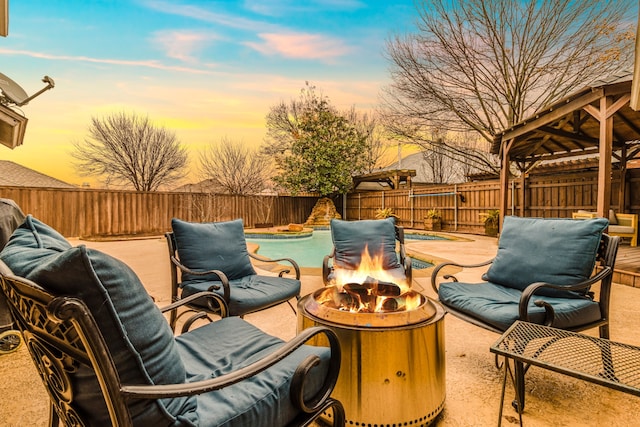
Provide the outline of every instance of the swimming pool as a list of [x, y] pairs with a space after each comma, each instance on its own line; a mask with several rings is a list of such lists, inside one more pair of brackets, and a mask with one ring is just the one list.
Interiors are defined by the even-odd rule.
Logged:
[[[272, 259], [281, 258], [293, 258], [300, 267], [318, 268], [322, 268], [323, 259], [325, 255], [329, 255], [333, 248], [333, 244], [330, 230], [314, 230], [311, 237], [297, 238], [288, 238], [278, 239], [277, 237], [263, 238], [247, 237], [247, 241], [259, 245], [258, 254]], [[418, 234], [412, 234], [406, 233], [405, 240], [415, 239], [424, 240], [443, 240], [447, 238], [434, 235]], [[425, 261], [412, 258], [412, 268], [419, 269], [428, 268], [434, 265]]]

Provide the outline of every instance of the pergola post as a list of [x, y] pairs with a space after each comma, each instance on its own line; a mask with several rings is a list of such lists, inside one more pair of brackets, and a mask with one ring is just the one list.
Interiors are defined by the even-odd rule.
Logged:
[[598, 179], [597, 202], [597, 213], [599, 217], [607, 218], [610, 207], [611, 189], [611, 170], [613, 135], [613, 112], [609, 111], [609, 107], [613, 104], [612, 96], [605, 96], [600, 99], [600, 107], [599, 118], [600, 124], [599, 141], [599, 156]]
[[504, 218], [508, 208], [508, 199], [510, 167], [510, 150], [514, 140], [511, 140], [502, 145], [502, 162], [500, 172], [500, 203], [499, 207], [500, 213], [500, 222], [499, 227], [501, 229]]

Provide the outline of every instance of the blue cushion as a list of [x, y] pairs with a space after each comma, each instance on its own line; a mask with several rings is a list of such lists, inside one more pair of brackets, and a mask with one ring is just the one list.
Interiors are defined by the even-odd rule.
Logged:
[[[95, 319], [106, 341], [123, 384], [148, 384], [181, 383], [186, 380], [186, 373], [176, 346], [171, 329], [133, 271], [125, 264], [110, 256], [83, 246], [73, 248], [67, 243], [63, 243], [52, 229], [37, 220], [31, 219], [15, 232], [16, 236], [2, 253], [2, 259], [16, 275], [32, 280], [55, 294], [70, 296], [81, 299], [88, 307]], [[161, 400], [132, 400], [128, 403], [134, 423], [142, 425], [170, 425], [182, 422], [197, 422], [195, 408], [197, 403], [195, 397]], [[86, 414], [90, 414], [96, 425], [107, 425], [109, 418], [94, 375], [85, 368], [73, 374], [80, 392], [77, 396], [78, 404]]]
[[334, 265], [336, 268], [357, 269], [361, 262], [362, 255], [366, 247], [370, 257], [382, 256], [382, 266], [384, 270], [401, 269], [396, 252], [395, 223], [393, 217], [382, 220], [370, 220], [348, 221], [331, 219], [331, 233], [335, 251]]
[[[204, 271], [216, 269], [222, 271], [230, 280], [237, 279], [256, 273], [250, 261], [246, 244], [242, 220], [240, 219], [225, 222], [195, 223], [187, 222], [174, 218], [171, 222], [181, 263], [190, 269], [196, 271]], [[217, 276], [213, 275], [207, 276], [196, 276], [186, 273], [182, 273], [182, 281], [199, 280], [218, 280]]]
[[[41, 258], [52, 254], [59, 253], [72, 247], [64, 237], [55, 230], [28, 214], [24, 221], [13, 233], [10, 240], [0, 254], [0, 257], [8, 266], [10, 262], [13, 273], [25, 277], [19, 273], [33, 268], [35, 262]], [[33, 249], [25, 253], [26, 248]]]
[[[329, 349], [324, 347], [303, 346], [287, 358], [262, 373], [229, 387], [216, 391], [198, 396], [198, 413], [201, 426], [235, 426], [239, 427], [278, 426], [289, 425], [298, 413], [290, 400], [290, 386], [291, 378], [296, 368], [308, 355], [315, 354], [321, 358], [322, 363], [311, 370], [305, 381], [307, 387], [305, 396], [309, 397], [319, 389], [328, 372]], [[175, 339], [188, 373], [189, 381], [214, 378], [246, 366], [272, 352], [282, 345], [283, 341], [268, 335], [236, 316], [220, 320], [183, 334]]]
[[[267, 308], [273, 305], [275, 301], [279, 302], [288, 300], [295, 297], [300, 294], [301, 283], [298, 279], [272, 276], [253, 275], [230, 281], [231, 293], [231, 297], [228, 306], [230, 315], [237, 316]], [[198, 292], [207, 290], [211, 285], [218, 285], [221, 287], [216, 292], [223, 296], [223, 290], [221, 282], [205, 281], [196, 281], [182, 282], [182, 298]]]
[[[603, 218], [585, 220], [522, 218], [508, 215], [504, 221], [497, 254], [485, 277], [489, 281], [522, 291], [533, 282], [546, 282], [558, 285], [571, 285], [588, 279], [592, 274], [602, 233], [608, 224], [608, 220]], [[546, 290], [542, 292], [553, 296], [553, 291]]]
[[[510, 327], [519, 317], [519, 302], [522, 291], [489, 282], [474, 284], [458, 282], [447, 282], [440, 285], [438, 293], [439, 299], [445, 306], [451, 307], [504, 331]], [[541, 324], [544, 320], [545, 308], [536, 306], [532, 303], [537, 300], [543, 300], [552, 305], [555, 311], [553, 326], [561, 329], [584, 325], [601, 319], [599, 304], [587, 297], [574, 294], [574, 298], [561, 298], [536, 295], [530, 300], [529, 311], [530, 321]]]

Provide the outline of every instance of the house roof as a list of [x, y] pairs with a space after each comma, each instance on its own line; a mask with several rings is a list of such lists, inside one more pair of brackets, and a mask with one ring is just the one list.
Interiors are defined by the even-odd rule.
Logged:
[[38, 187], [53, 188], [76, 188], [78, 187], [41, 173], [8, 160], [0, 160], [0, 186]]
[[546, 108], [497, 135], [492, 146], [492, 153], [498, 154], [506, 143], [511, 144], [509, 151], [511, 160], [525, 161], [552, 159], [594, 153], [598, 153], [600, 142], [600, 121], [595, 118], [598, 114], [605, 99], [611, 104], [606, 108], [614, 113], [609, 115], [614, 121], [612, 147], [614, 151], [621, 150], [626, 146], [628, 160], [640, 151], [640, 112], [630, 108], [629, 101], [633, 72], [622, 71], [605, 79], [601, 79]]

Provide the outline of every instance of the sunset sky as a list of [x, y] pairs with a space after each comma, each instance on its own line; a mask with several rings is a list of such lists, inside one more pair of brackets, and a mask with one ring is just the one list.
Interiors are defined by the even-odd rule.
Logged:
[[358, 110], [371, 111], [378, 102], [381, 88], [390, 82], [389, 62], [384, 58], [385, 42], [394, 35], [414, 30], [416, 13], [412, 0], [256, 0], [234, 1], [170, 0], [9, 0], [9, 37], [0, 37], [0, 72], [15, 80], [30, 96], [46, 85], [40, 80], [46, 75], [54, 79], [56, 86], [20, 109], [29, 119], [24, 145], [12, 150], [0, 145], [0, 159], [13, 161], [73, 184], [92, 180], [77, 175], [69, 157], [73, 142], [85, 139], [91, 117], [122, 111], [148, 116], [155, 123], [175, 132], [179, 140], [190, 150], [191, 168], [195, 171], [198, 151], [224, 137], [256, 146], [262, 143], [265, 133], [265, 119], [270, 107], [281, 101], [296, 98], [308, 80], [342, 110], [354, 105]]

